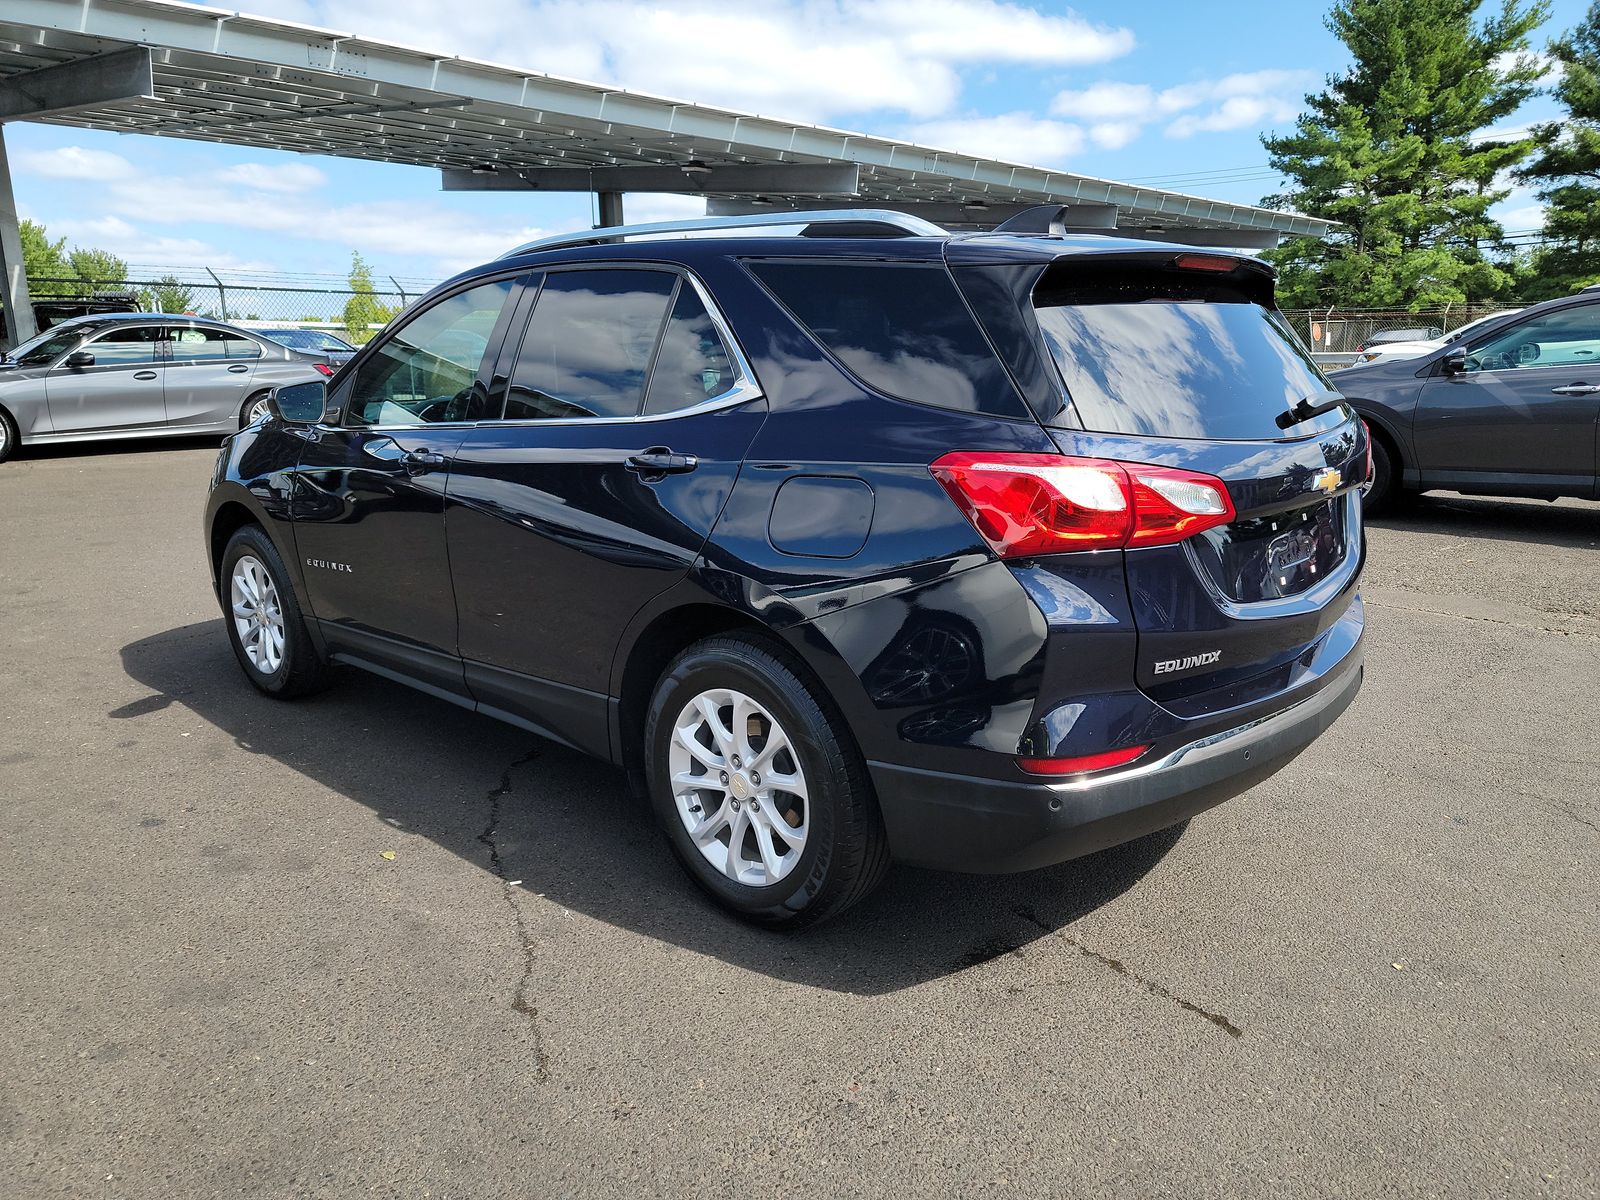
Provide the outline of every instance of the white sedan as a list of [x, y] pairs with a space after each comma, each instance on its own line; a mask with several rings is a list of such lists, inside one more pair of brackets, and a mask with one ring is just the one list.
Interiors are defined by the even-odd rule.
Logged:
[[1508, 309], [1478, 318], [1462, 326], [1441, 338], [1393, 342], [1376, 344], [1360, 352], [1353, 366], [1361, 366], [1380, 361], [1390, 361], [1420, 357], [1460, 340], [1487, 322], [1520, 310]]

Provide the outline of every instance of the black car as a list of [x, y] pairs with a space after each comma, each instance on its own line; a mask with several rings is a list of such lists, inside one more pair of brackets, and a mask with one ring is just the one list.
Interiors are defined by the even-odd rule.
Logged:
[[1334, 373], [1331, 378], [1371, 427], [1373, 438], [1373, 477], [1367, 510], [1376, 511], [1409, 493], [1439, 489], [1486, 495], [1600, 498], [1600, 463], [1597, 459], [1597, 431], [1600, 427], [1600, 295], [1591, 291], [1538, 304], [1481, 323], [1468, 336], [1421, 357], [1378, 362]]
[[861, 899], [891, 861], [995, 873], [1049, 865], [1173, 825], [1269, 777], [1325, 730], [1355, 696], [1362, 676], [1365, 434], [1275, 310], [1271, 269], [1253, 258], [1096, 236], [954, 235], [905, 214], [859, 212], [761, 217], [761, 225], [800, 223], [797, 237], [736, 217], [667, 227], [719, 234], [663, 241], [651, 225], [540, 242], [449, 281], [382, 333], [327, 385], [280, 389], [274, 418], [232, 437], [219, 461], [204, 520], [213, 577], [237, 657], [256, 688], [286, 698], [320, 687], [332, 662], [359, 666], [625, 766], [693, 880], [731, 909], [769, 925], [803, 925]]

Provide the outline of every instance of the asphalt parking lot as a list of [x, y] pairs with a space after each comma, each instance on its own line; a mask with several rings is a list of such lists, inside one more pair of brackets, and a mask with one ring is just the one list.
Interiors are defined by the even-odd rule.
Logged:
[[214, 446], [39, 451], [0, 468], [0, 913], [0, 1197], [388, 1196], [1101, 1194], [1119, 1196], [1597, 1195], [1600, 1177], [1600, 504], [1429, 498], [1370, 532], [1368, 682], [1355, 708], [1284, 774], [1180, 830], [1028, 877], [986, 878], [897, 870], [877, 896], [831, 926], [789, 938], [745, 929], [698, 898], [615, 772], [519, 731], [353, 672], [328, 694], [289, 706], [258, 697], [234, 665], [207, 582], [198, 522]]

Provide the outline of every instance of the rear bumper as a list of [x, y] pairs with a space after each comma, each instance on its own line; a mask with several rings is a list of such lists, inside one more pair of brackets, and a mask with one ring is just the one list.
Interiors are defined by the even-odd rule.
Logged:
[[1328, 728], [1354, 699], [1364, 676], [1360, 644], [1329, 673], [1316, 693], [1274, 714], [1184, 744], [1154, 761], [1073, 781], [1035, 784], [946, 774], [876, 762], [869, 764], [895, 859], [915, 865], [976, 873], [1020, 872], [1054, 864], [1135, 839], [1178, 823], [1243, 792], [1278, 771]]

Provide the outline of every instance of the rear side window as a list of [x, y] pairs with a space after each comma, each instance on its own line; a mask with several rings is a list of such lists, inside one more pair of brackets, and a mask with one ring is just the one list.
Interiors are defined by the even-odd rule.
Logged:
[[1340, 407], [1286, 428], [1278, 419], [1301, 400], [1311, 400], [1313, 408], [1338, 396], [1279, 313], [1258, 303], [1259, 289], [1248, 290], [1225, 277], [1206, 279], [1201, 272], [1143, 270], [1125, 265], [1089, 268], [1068, 262], [1047, 270], [1034, 292], [1037, 321], [1080, 421], [1089, 431], [1163, 437], [1226, 440], [1269, 440], [1305, 436], [1335, 427], [1347, 417]]
[[1019, 418], [1028, 415], [1007, 374], [971, 316], [942, 264], [866, 262], [799, 262], [765, 261], [748, 263], [749, 269], [839, 361], [873, 389], [897, 398], [956, 410]]
[[241, 360], [258, 358], [262, 354], [259, 345], [253, 341], [227, 331], [204, 327], [179, 327], [170, 329], [170, 360], [180, 363], [220, 359]]
[[668, 323], [662, 337], [651, 374], [643, 412], [650, 415], [658, 415], [694, 407], [729, 391], [736, 382], [734, 368], [726, 348], [711, 318], [694, 287], [684, 280], [679, 286]]
[[512, 420], [637, 416], [642, 408], [646, 378], [679, 277], [666, 271], [615, 269], [550, 272], [538, 297], [511, 374], [505, 417]]

